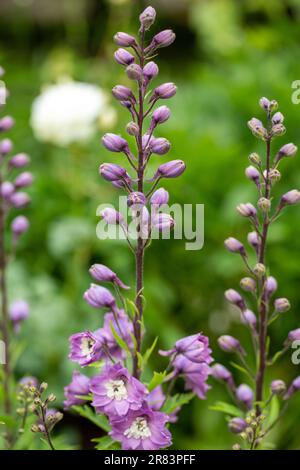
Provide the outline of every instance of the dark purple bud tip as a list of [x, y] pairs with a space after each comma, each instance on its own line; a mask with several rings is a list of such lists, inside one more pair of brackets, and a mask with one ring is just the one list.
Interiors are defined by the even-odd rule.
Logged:
[[250, 203], [241, 203], [243, 204], [239, 204], [236, 209], [239, 214], [244, 217], [256, 217], [257, 213], [256, 208]]
[[121, 137], [115, 134], [111, 133], [108, 133], [103, 136], [102, 141], [103, 146], [112, 152], [127, 152], [129, 149], [127, 141]]
[[258, 170], [253, 166], [250, 166], [246, 168], [245, 173], [246, 177], [250, 180], [254, 182], [254, 183], [258, 185], [260, 181], [260, 174]]
[[115, 59], [117, 63], [118, 63], [121, 65], [127, 66], [133, 63], [135, 59], [133, 55], [129, 52], [126, 50], [122, 48], [119, 48], [114, 54]]
[[282, 113], [281, 112], [277, 112], [273, 115], [272, 120], [272, 124], [275, 125], [282, 124], [284, 120], [284, 117]]
[[280, 203], [282, 206], [287, 205], [292, 205], [297, 204], [300, 200], [300, 191], [299, 191], [296, 189], [294, 189], [284, 194], [281, 199]]
[[147, 30], [151, 27], [154, 22], [156, 17], [156, 13], [155, 9], [151, 6], [148, 6], [140, 15], [139, 17], [141, 25], [141, 29]]
[[296, 153], [298, 149], [297, 146], [292, 143], [288, 143], [281, 147], [278, 153], [277, 162], [280, 158], [285, 157], [293, 157]]
[[244, 431], [244, 430], [247, 426], [247, 424], [245, 420], [243, 418], [235, 417], [230, 420], [228, 424], [229, 431], [235, 434], [239, 434]]
[[119, 32], [115, 34], [114, 39], [115, 43], [119, 46], [124, 47], [136, 47], [137, 45], [136, 39], [132, 36], [126, 33], [122, 32]]

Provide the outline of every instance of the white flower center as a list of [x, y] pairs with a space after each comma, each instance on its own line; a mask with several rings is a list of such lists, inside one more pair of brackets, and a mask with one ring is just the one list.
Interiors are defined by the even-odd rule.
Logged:
[[84, 356], [89, 356], [92, 351], [93, 347], [95, 343], [95, 341], [90, 338], [83, 338], [81, 342], [81, 350]]
[[124, 436], [128, 437], [126, 438], [142, 439], [142, 440], [150, 437], [151, 436], [151, 432], [148, 426], [147, 420], [145, 418], [139, 417], [133, 421], [133, 422], [129, 428], [124, 431]]
[[127, 390], [125, 384], [123, 380], [109, 380], [105, 385], [107, 392], [107, 397], [119, 401], [127, 398], [128, 394], [127, 395]]

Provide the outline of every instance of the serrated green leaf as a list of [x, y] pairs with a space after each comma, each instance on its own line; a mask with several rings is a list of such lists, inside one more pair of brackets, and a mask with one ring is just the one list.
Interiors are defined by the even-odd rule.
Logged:
[[214, 405], [210, 407], [211, 410], [221, 412], [231, 416], [242, 417], [244, 416], [244, 413], [238, 408], [233, 405], [226, 403], [227, 402], [218, 401]]
[[92, 409], [87, 405], [86, 405], [82, 407], [80, 406], [73, 406], [72, 409], [77, 412], [80, 416], [84, 417], [90, 421], [103, 430], [107, 432], [111, 429], [107, 419], [104, 415], [99, 415], [94, 413]]
[[162, 409], [165, 413], [170, 414], [176, 410], [177, 408], [189, 403], [193, 398], [194, 398], [195, 394], [191, 392], [190, 393], [178, 394], [168, 398], [162, 408]]
[[158, 386], [165, 380], [166, 376], [166, 371], [162, 372], [155, 372], [154, 371], [153, 376], [149, 384], [148, 385], [148, 389], [150, 392]]

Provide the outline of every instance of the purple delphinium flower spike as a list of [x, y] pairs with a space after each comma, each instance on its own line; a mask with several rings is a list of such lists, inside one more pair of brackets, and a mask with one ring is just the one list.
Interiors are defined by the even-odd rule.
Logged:
[[90, 388], [93, 398], [92, 404], [98, 413], [105, 413], [111, 418], [115, 416], [123, 416], [127, 415], [129, 411], [138, 410], [142, 407], [144, 401], [147, 395], [147, 389], [142, 383], [130, 375], [127, 369], [118, 363], [111, 366], [107, 366], [102, 373], [92, 378]]
[[72, 380], [70, 384], [64, 388], [64, 394], [66, 399], [64, 402], [64, 407], [67, 409], [75, 405], [79, 405], [84, 404], [86, 400], [78, 397], [81, 396], [88, 395], [90, 386], [90, 379], [86, 376], [77, 371], [73, 371]]
[[164, 413], [153, 411], [149, 407], [144, 407], [140, 410], [131, 412], [127, 414], [125, 418], [113, 419], [110, 422], [113, 430], [108, 434], [115, 440], [121, 443], [122, 450], [156, 450], [168, 447], [171, 445], [171, 434], [166, 427], [169, 417]]

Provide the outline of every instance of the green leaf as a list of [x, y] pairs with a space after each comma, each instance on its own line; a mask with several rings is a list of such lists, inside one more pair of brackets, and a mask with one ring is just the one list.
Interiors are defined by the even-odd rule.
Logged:
[[194, 398], [195, 394], [191, 392], [190, 393], [178, 394], [168, 398], [162, 408], [162, 409], [165, 413], [170, 414], [176, 410], [177, 408], [189, 403], [193, 398]]
[[155, 372], [154, 371], [153, 376], [148, 386], [148, 389], [150, 392], [158, 386], [165, 380], [166, 376], [166, 371], [162, 372]]
[[247, 370], [247, 369], [240, 365], [236, 363], [232, 362], [229, 363], [233, 366], [231, 367], [233, 367], [241, 372], [243, 372], [246, 376], [252, 380], [253, 380], [253, 378]]
[[15, 425], [16, 424], [15, 419], [8, 415], [0, 415], [0, 425], [4, 425], [10, 428], [13, 428]]
[[95, 448], [98, 450], [106, 450], [111, 449], [115, 450], [120, 448], [118, 443], [117, 443], [109, 436], [103, 436], [103, 437], [91, 439], [93, 440], [91, 441], [96, 443], [96, 444]]
[[93, 400], [92, 395], [75, 395], [76, 398], [87, 401], [91, 402]]
[[77, 412], [80, 416], [84, 417], [106, 432], [110, 431], [110, 427], [107, 418], [103, 415], [96, 415], [91, 408], [87, 405], [86, 405], [82, 407], [78, 406], [73, 406], [72, 409]]
[[227, 402], [218, 401], [214, 405], [210, 407], [211, 410], [221, 412], [231, 416], [242, 417], [244, 416], [244, 413], [238, 408], [233, 405], [226, 403]]
[[110, 323], [111, 331], [112, 331], [114, 338], [117, 343], [120, 347], [120, 348], [124, 350], [128, 353], [130, 353], [130, 351], [126, 342], [119, 336], [114, 327], [111, 321]]
[[273, 397], [270, 406], [270, 410], [266, 420], [266, 422], [265, 426], [267, 427], [271, 425], [278, 417], [280, 412], [280, 405], [278, 397], [276, 395], [274, 396]]
[[146, 365], [154, 350], [156, 346], [158, 339], [158, 337], [156, 337], [153, 342], [151, 346], [148, 348], [143, 356], [143, 361], [144, 365]]

